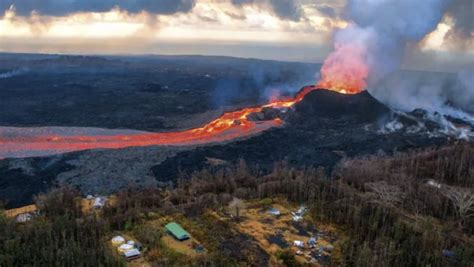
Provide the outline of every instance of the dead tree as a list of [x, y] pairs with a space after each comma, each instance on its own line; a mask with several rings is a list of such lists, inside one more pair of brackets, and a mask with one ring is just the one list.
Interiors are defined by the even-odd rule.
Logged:
[[450, 186], [451, 187], [446, 187], [444, 191], [443, 190], [443, 195], [447, 197], [451, 202], [455, 210], [456, 215], [459, 217], [461, 225], [467, 220], [471, 217], [474, 217], [474, 190], [467, 188], [458, 187]]
[[398, 186], [391, 185], [384, 181], [379, 181], [381, 182], [366, 183], [365, 186], [367, 188], [371, 191], [370, 194], [374, 201], [383, 205], [391, 206], [395, 206], [397, 204], [401, 203], [403, 198], [404, 194]]
[[230, 203], [228, 207], [229, 208], [229, 212], [238, 219], [240, 216], [240, 212], [245, 209], [245, 204], [243, 200], [236, 198], [234, 198]]

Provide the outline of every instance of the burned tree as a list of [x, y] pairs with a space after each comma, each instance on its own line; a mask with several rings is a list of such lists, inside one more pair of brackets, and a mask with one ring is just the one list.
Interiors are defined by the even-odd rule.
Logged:
[[474, 217], [474, 191], [469, 188], [456, 187], [452, 186], [447, 188], [443, 191], [443, 195], [449, 199], [455, 209], [455, 214], [459, 217], [461, 226], [467, 220], [471, 217]]
[[379, 203], [383, 205], [391, 206], [395, 206], [397, 204], [401, 203], [404, 196], [404, 194], [399, 187], [395, 185], [391, 185], [384, 181], [380, 182], [365, 183], [365, 187], [371, 190], [369, 194], [373, 199], [374, 201]]
[[228, 208], [230, 213], [237, 218], [241, 217], [240, 216], [241, 211], [245, 209], [245, 204], [243, 200], [236, 198], [234, 198], [229, 204]]

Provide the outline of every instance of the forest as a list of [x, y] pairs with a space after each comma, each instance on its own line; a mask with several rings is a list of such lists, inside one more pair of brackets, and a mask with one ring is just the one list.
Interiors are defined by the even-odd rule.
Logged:
[[[59, 188], [34, 198], [41, 214], [26, 223], [18, 223], [0, 211], [0, 266], [126, 266], [126, 262], [112, 253], [107, 244], [116, 231], [130, 231], [146, 248], [143, 257], [154, 266], [263, 266], [267, 265], [298, 266], [292, 254], [282, 249], [277, 263], [270, 262], [267, 255], [250, 237], [236, 231], [234, 225], [239, 218], [227, 221], [216, 220], [208, 212], [225, 210], [234, 200], [257, 201], [263, 205], [279, 197], [283, 197], [292, 203], [304, 203], [309, 209], [309, 223], [332, 223], [348, 236], [339, 244], [341, 253], [322, 265], [335, 266], [474, 266], [474, 144], [459, 143], [440, 147], [386, 155], [381, 153], [377, 155], [343, 159], [329, 175], [323, 168], [294, 168], [284, 161], [276, 163], [271, 174], [265, 174], [250, 162], [241, 161], [235, 164], [218, 164], [193, 173], [181, 173], [177, 183], [167, 188], [129, 188], [116, 194], [114, 203], [107, 205], [98, 212], [85, 212], [81, 207], [81, 193], [73, 188]], [[204, 256], [190, 259], [168, 249], [160, 242], [163, 232], [152, 229], [146, 221], [163, 216], [187, 219], [186, 227], [205, 244], [208, 253]]]

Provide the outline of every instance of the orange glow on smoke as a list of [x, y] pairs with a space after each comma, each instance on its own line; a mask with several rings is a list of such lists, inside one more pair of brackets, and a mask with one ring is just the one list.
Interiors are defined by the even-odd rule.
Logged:
[[343, 44], [336, 44], [335, 51], [330, 54], [325, 60], [323, 65], [320, 71], [321, 75], [321, 79], [317, 86], [321, 88], [327, 88], [345, 94], [355, 94], [364, 90], [367, 86], [366, 81], [369, 74], [369, 68], [366, 62], [365, 55], [365, 47], [345, 43]]

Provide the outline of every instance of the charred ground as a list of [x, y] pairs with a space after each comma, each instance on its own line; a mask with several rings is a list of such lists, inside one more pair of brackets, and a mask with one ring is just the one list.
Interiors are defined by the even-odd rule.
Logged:
[[[216, 57], [156, 57], [144, 58], [122, 57], [96, 57], [41, 55], [18, 55], [0, 54], [1, 73], [22, 69], [17, 76], [0, 79], [0, 126], [90, 126], [110, 128], [126, 128], [159, 131], [175, 130], [198, 126], [220, 115], [223, 109], [259, 104], [273, 87], [293, 91], [302, 86], [304, 80], [313, 78], [317, 65]], [[398, 116], [389, 109], [366, 92], [355, 95], [344, 95], [324, 90], [316, 90], [309, 94], [291, 110], [277, 113], [286, 121], [283, 127], [275, 128], [248, 139], [199, 147], [150, 147], [76, 152], [52, 157], [0, 160], [0, 198], [9, 208], [31, 203], [33, 196], [58, 186], [71, 186], [77, 188], [84, 194], [110, 194], [131, 186], [142, 187], [167, 186], [177, 180], [181, 173], [190, 173], [207, 168], [221, 168], [243, 159], [252, 167], [266, 173], [272, 171], [274, 163], [285, 159], [291, 166], [323, 166], [329, 174], [337, 162], [344, 158], [377, 153], [386, 154], [448, 143], [451, 139], [442, 135], [431, 135], [424, 131], [384, 131], [384, 125]], [[400, 121], [416, 124], [411, 118], [399, 116]], [[412, 117], [425, 118], [416, 112]]]
[[294, 166], [323, 166], [330, 172], [335, 164], [343, 158], [375, 153], [390, 154], [397, 151], [424, 147], [441, 145], [447, 142], [446, 137], [429, 137], [424, 133], [406, 134], [394, 133], [381, 133], [383, 126], [393, 115], [391, 110], [382, 104], [366, 92], [355, 95], [346, 95], [327, 90], [315, 90], [309, 94], [288, 113], [284, 127], [270, 130], [252, 138], [223, 145], [200, 147], [193, 150], [181, 152], [151, 169], [160, 182], [176, 180], [180, 172], [194, 171], [210, 167], [209, 158], [216, 158], [231, 163], [244, 159], [251, 165], [267, 172], [272, 169], [274, 163], [283, 160]]

